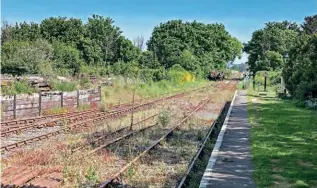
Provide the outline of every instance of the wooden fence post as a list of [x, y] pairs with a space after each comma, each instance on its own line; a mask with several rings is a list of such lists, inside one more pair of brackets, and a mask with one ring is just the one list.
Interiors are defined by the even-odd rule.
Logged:
[[63, 92], [60, 93], [61, 97], [61, 108], [63, 108]]
[[77, 107], [78, 109], [80, 104], [79, 103], [79, 90], [77, 90]]
[[99, 101], [101, 101], [101, 86], [100, 85], [98, 86], [99, 96], [100, 97]]
[[13, 118], [16, 119], [16, 94], [14, 94], [13, 107]]
[[41, 116], [42, 110], [41, 106], [42, 102], [42, 95], [40, 91], [39, 93], [39, 116]]

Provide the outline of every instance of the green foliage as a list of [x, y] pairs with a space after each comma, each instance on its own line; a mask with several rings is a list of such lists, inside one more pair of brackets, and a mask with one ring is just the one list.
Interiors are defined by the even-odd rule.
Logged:
[[212, 68], [224, 68], [226, 63], [233, 60], [241, 54], [242, 45], [237, 39], [229, 35], [222, 24], [205, 24], [197, 22], [183, 22], [180, 20], [172, 20], [155, 27], [151, 38], [148, 43], [148, 51], [141, 52], [139, 48], [135, 47], [132, 42], [123, 36], [120, 28], [114, 25], [114, 21], [110, 18], [94, 14], [88, 18], [88, 22], [83, 22], [80, 18], [52, 17], [44, 19], [40, 24], [23, 22], [15, 25], [10, 25], [5, 22], [1, 30], [2, 38], [2, 60], [1, 64], [3, 73], [20, 74], [39, 74], [50, 77], [57, 75], [75, 76], [79, 74], [103, 76], [110, 75], [122, 75], [127, 78], [140, 78], [144, 81], [159, 81], [166, 78], [173, 79], [179, 75], [178, 77], [184, 77], [183, 73], [170, 71], [169, 76], [166, 70], [177, 64], [184, 68], [187, 72], [186, 80], [189, 74], [199, 77], [206, 77]]
[[283, 59], [282, 55], [277, 52], [273, 51], [266, 51], [263, 55], [263, 57], [256, 62], [256, 65], [259, 70], [261, 70], [274, 71], [282, 68], [283, 63]]
[[253, 33], [252, 38], [244, 47], [244, 51], [249, 54], [248, 62], [251, 71], [255, 72], [263, 70], [274, 70], [281, 69], [283, 65], [282, 59], [282, 55], [288, 53], [296, 38], [299, 32], [298, 26], [294, 23], [289, 22], [285, 21], [283, 22], [271, 22], [267, 23], [264, 29], [258, 30]]
[[314, 14], [316, 15], [310, 16], [305, 17], [305, 21], [302, 26], [304, 32], [309, 35], [315, 34], [317, 31], [317, 14]]
[[[194, 21], [195, 22], [183, 22], [180, 20], [172, 20], [165, 23], [161, 23], [159, 26], [155, 27], [151, 37], [148, 43], [148, 49], [153, 52], [163, 66], [168, 68], [173, 66], [175, 64], [179, 64], [186, 67], [191, 71], [200, 69], [198, 68], [209, 69], [209, 70], [202, 70], [206, 72], [210, 71], [210, 67], [216, 67], [214, 66], [224, 67], [226, 62], [234, 60], [235, 57], [240, 55], [242, 46], [238, 40], [230, 36], [223, 25], [219, 24], [205, 24]], [[209, 61], [205, 61], [206, 57], [207, 52]], [[205, 66], [207, 62], [208, 66]], [[181, 61], [185, 60], [185, 62]]]
[[59, 43], [54, 43], [53, 48], [54, 46], [54, 57], [53, 55], [54, 68], [58, 70], [66, 70], [66, 73], [73, 75], [74, 75], [80, 72], [82, 62], [79, 55], [79, 51], [77, 49], [62, 43], [57, 42]]
[[[251, 71], [255, 72], [264, 70], [273, 71], [282, 71], [282, 75], [285, 81], [286, 87], [291, 95], [295, 98], [300, 100], [317, 97], [317, 61], [316, 63], [317, 55], [317, 38], [316, 34], [317, 28], [317, 15], [305, 17], [305, 21], [302, 25], [302, 32], [296, 24], [285, 21], [281, 22], [267, 22], [265, 28], [254, 32], [251, 40], [244, 47], [245, 52], [249, 53], [248, 65], [249, 65]], [[289, 53], [289, 59], [283, 60], [283, 56]], [[270, 82], [278, 83], [277, 79], [273, 81], [269, 79]]]
[[94, 187], [98, 180], [97, 175], [95, 171], [92, 167], [89, 167], [89, 168], [85, 176], [86, 180], [86, 186], [90, 187]]
[[285, 80], [286, 86], [292, 96], [298, 99], [317, 98], [317, 50], [316, 52], [317, 46], [317, 34], [309, 36], [304, 34], [297, 38], [294, 48], [291, 49], [289, 56], [290, 57], [287, 61], [283, 70], [283, 76]]
[[131, 41], [122, 36], [119, 28], [113, 25], [114, 21], [110, 18], [106, 18], [98, 15], [92, 15], [86, 24], [82, 23], [81, 19], [61, 17], [51, 17], [44, 20], [39, 24], [25, 22], [11, 26], [5, 22], [1, 30], [3, 38], [2, 43], [3, 48], [2, 53], [3, 60], [1, 63], [3, 73], [22, 74], [37, 73], [42, 74], [38, 67], [42, 64], [52, 67], [55, 72], [59, 74], [72, 75], [78, 74], [84, 63], [91, 66], [108, 66], [112, 63], [105, 64], [105, 62], [116, 62], [120, 61], [127, 62], [134, 61], [138, 59], [140, 55], [140, 50], [134, 46]]
[[59, 41], [60, 42], [66, 43], [69, 45], [73, 45], [77, 44], [79, 40], [83, 35], [84, 30], [83, 25], [81, 19], [69, 18], [71, 19], [69, 19], [65, 17], [52, 17], [45, 19], [41, 22], [40, 26], [42, 37], [46, 39], [51, 42]]
[[141, 53], [139, 49], [135, 47], [131, 41], [121, 36], [118, 41], [118, 47], [117, 58], [114, 60], [119, 60], [119, 59], [125, 62], [129, 62], [139, 58], [140, 53]]
[[83, 64], [81, 68], [81, 71], [80, 72], [85, 75], [89, 75], [100, 76], [102, 77], [107, 75], [108, 73], [109, 75], [109, 69], [103, 65], [102, 64], [92, 65], [87, 65]]
[[72, 82], [66, 82], [54, 81], [50, 81], [50, 84], [53, 90], [56, 91], [64, 91], [62, 92], [75, 91], [77, 88], [76, 83]]
[[188, 50], [184, 50], [178, 58], [177, 60], [177, 64], [178, 64], [188, 71], [199, 74], [200, 72], [201, 66], [200, 68], [199, 62], [195, 56]]
[[84, 76], [80, 79], [79, 84], [82, 89], [89, 89], [91, 87], [92, 83], [90, 81], [89, 77], [86, 75], [82, 75]]
[[256, 85], [264, 85], [264, 81], [265, 75], [264, 77], [265, 72], [267, 73], [267, 86], [275, 86], [280, 84], [281, 82], [281, 72], [278, 71], [258, 71], [256, 74], [255, 79], [254, 77]]
[[51, 45], [47, 41], [43, 40], [37, 40], [33, 42], [21, 42], [13, 40], [14, 41], [9, 41], [3, 44], [1, 52], [2, 56], [1, 66], [2, 68], [2, 73], [8, 73], [20, 75], [23, 74], [36, 74], [41, 73], [40, 66], [41, 68], [41, 64], [45, 64], [50, 61], [51, 61], [53, 53], [53, 49]]
[[26, 80], [21, 80], [23, 81], [17, 81], [13, 82], [13, 84], [9, 86], [3, 86], [1, 89], [2, 96], [3, 95], [7, 95], [22, 94], [26, 94], [24, 93], [30, 94], [36, 92], [36, 89], [31, 86]]
[[139, 77], [142, 81], [147, 82], [158, 81], [162, 80], [166, 78], [166, 73], [165, 69], [141, 69], [140, 72]]
[[160, 124], [161, 125], [164, 127], [165, 127], [169, 124], [171, 116], [170, 118], [170, 112], [169, 112], [165, 110], [158, 116], [158, 121]]
[[160, 67], [160, 63], [159, 63], [157, 58], [155, 56], [153, 52], [149, 51], [146, 51], [142, 52], [139, 58], [139, 60], [138, 60], [141, 67], [142, 68], [146, 68], [155, 69]]

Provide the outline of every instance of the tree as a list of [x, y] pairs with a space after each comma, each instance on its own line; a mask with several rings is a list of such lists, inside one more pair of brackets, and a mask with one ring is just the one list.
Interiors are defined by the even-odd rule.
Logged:
[[133, 45], [142, 51], [143, 51], [144, 43], [144, 36], [140, 35], [142, 36], [137, 36], [137, 37], [133, 39]]
[[317, 32], [317, 13], [316, 15], [310, 16], [305, 17], [305, 21], [302, 25], [303, 30], [306, 34], [311, 35]]
[[160, 64], [157, 58], [155, 57], [153, 52], [149, 51], [145, 51], [143, 52], [142, 52], [138, 60], [141, 67], [141, 68], [145, 68], [156, 69], [160, 67]]
[[277, 52], [273, 51], [266, 51], [263, 55], [263, 57], [256, 62], [256, 65], [259, 70], [274, 71], [275, 71], [282, 68], [284, 63], [283, 64], [283, 59], [282, 55]]
[[81, 19], [69, 18], [71, 19], [69, 19], [65, 17], [51, 17], [42, 21], [40, 25], [42, 36], [49, 41], [52, 42], [56, 41], [66, 43], [69, 45], [77, 45], [83, 35], [84, 30], [83, 29], [83, 25]]
[[[272, 22], [266, 23], [265, 28], [253, 32], [251, 40], [246, 44], [244, 46], [244, 51], [249, 54], [248, 63], [250, 67], [250, 70], [254, 72], [263, 70], [272, 69], [274, 70], [282, 67], [282, 63], [276, 62], [278, 64], [274, 64], [272, 61], [270, 64], [268, 59], [275, 57], [275, 60], [279, 61], [277, 57], [288, 53], [291, 47], [299, 34], [299, 30], [296, 24], [285, 21], [283, 22]], [[275, 52], [275, 54], [272, 53]], [[277, 67], [274, 66], [277, 65]]]
[[48, 42], [44, 40], [37, 40], [33, 42], [24, 42], [13, 40], [3, 44], [1, 53], [2, 57], [1, 65], [3, 73], [9, 73], [18, 75], [25, 74], [37, 74], [42, 73], [46, 70], [40, 69], [42, 64], [50, 65], [51, 59], [52, 61], [53, 50], [52, 46]]
[[[224, 67], [227, 62], [235, 59], [235, 57], [241, 55], [242, 44], [236, 39], [229, 35], [222, 24], [205, 24], [198, 22], [182, 22], [182, 20], [172, 20], [165, 23], [162, 23], [154, 28], [151, 38], [147, 43], [149, 51], [152, 51], [162, 65], [167, 68], [171, 67], [176, 64], [180, 64], [180, 59], [182, 59], [183, 52], [188, 55], [191, 52], [198, 64], [188, 64], [188, 60], [186, 67], [191, 67], [192, 70], [200, 67], [204, 69], [211, 67]], [[206, 61], [205, 53], [208, 53], [210, 60]], [[211, 65], [206, 66], [206, 62], [210, 63]], [[193, 68], [194, 65], [197, 68]]]
[[115, 60], [119, 60], [119, 59], [125, 62], [129, 62], [137, 59], [138, 58], [141, 51], [133, 45], [131, 41], [127, 39], [122, 36], [119, 39], [117, 44], [118, 46], [116, 54]]
[[311, 97], [316, 98], [317, 96], [317, 50], [316, 52], [317, 46], [317, 33], [310, 36], [305, 34], [299, 36], [295, 43], [294, 47], [290, 50], [289, 59], [286, 63], [282, 73], [287, 88], [293, 97], [300, 99], [306, 99]]
[[1, 44], [2, 44], [8, 41], [12, 40], [13, 36], [13, 28], [7, 21], [3, 21], [2, 23], [1, 32]]
[[22, 41], [34, 41], [41, 38], [42, 37], [41, 35], [40, 26], [36, 23], [31, 22], [31, 23], [24, 22], [20, 23], [17, 23], [13, 26], [9, 24], [5, 21], [2, 26], [1, 30], [2, 40], [2, 44], [6, 42], [11, 40]]
[[187, 70], [191, 72], [200, 74], [200, 66], [198, 61], [194, 55], [188, 50], [184, 50], [180, 56], [179, 57], [177, 61], [177, 63]]
[[85, 26], [86, 33], [86, 37], [90, 39], [93, 43], [100, 47], [102, 56], [101, 57], [102, 61], [107, 62], [114, 62], [118, 61], [119, 55], [117, 54], [118, 52], [118, 41], [122, 32], [121, 33], [120, 28], [113, 25], [114, 21], [110, 18], [108, 17], [106, 18], [102, 16], [96, 15], [92, 15], [92, 16], [88, 18], [88, 22]]
[[54, 54], [53, 59], [54, 63], [53, 65], [56, 70], [60, 70], [63, 73], [74, 75], [77, 73], [79, 73], [81, 66], [82, 62], [79, 55], [79, 51], [75, 48], [71, 46], [65, 44], [63, 43], [57, 42], [53, 44], [54, 50]]

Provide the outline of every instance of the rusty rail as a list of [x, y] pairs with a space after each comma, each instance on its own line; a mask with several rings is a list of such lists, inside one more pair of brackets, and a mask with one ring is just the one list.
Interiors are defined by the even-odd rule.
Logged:
[[[101, 140], [106, 138], [112, 135], [117, 134], [125, 130], [127, 130], [131, 127], [130, 126], [126, 126], [108, 134], [107, 134], [100, 136], [89, 143], [86, 143], [79, 146], [73, 149], [72, 148], [72, 153], [73, 153], [88, 146], [88, 144], [92, 144], [96, 143]], [[133, 126], [139, 124], [155, 117], [159, 115], [161, 113], [156, 113], [158, 114], [155, 114], [151, 116], [141, 120], [142, 121], [139, 121], [133, 124]], [[142, 129], [138, 130], [139, 131]]]
[[159, 124], [157, 123], [151, 125], [140, 129], [129, 133], [115, 139], [110, 141], [110, 142], [107, 143], [97, 147], [97, 148], [94, 149], [87, 153], [89, 154], [86, 155], [90, 155], [104, 148], [121, 140], [129, 137], [137, 133], [141, 132], [157, 125]]
[[[13, 120], [5, 121], [1, 122], [1, 127], [9, 127], [22, 125], [27, 124], [29, 125], [34, 123], [46, 120], [50, 120], [58, 117], [62, 117], [75, 114], [78, 113], [82, 113], [80, 112], [67, 112], [69, 113], [56, 114], [43, 116], [28, 118]], [[96, 111], [99, 109], [89, 109], [91, 110], [87, 110], [84, 112], [92, 111]]]
[[[77, 113], [82, 113], [80, 112], [67, 112], [69, 113], [55, 114], [42, 116], [34, 117], [19, 119], [4, 121], [1, 122], [1, 127], [6, 127], [17, 126], [27, 124], [29, 125], [34, 123], [46, 120], [50, 120], [56, 118], [61, 118], [69, 115], [73, 115]], [[115, 108], [127, 106], [131, 105], [132, 101], [118, 105], [113, 106], [112, 108]], [[146, 98], [141, 98], [134, 101], [137, 102], [150, 99], [157, 98], [155, 97], [144, 97]], [[164, 93], [160, 95], [158, 97], [179, 92], [180, 90], [177, 91], [168, 93]], [[96, 111], [100, 110], [95, 108], [93, 109], [85, 110], [84, 112], [92, 111]], [[203, 88], [198, 88], [198, 89], [202, 89]], [[193, 89], [196, 90], [198, 90], [197, 89]]]
[[[91, 109], [93, 110], [88, 110], [83, 112], [69, 113], [56, 115], [53, 117], [59, 117], [55, 119], [54, 120], [35, 124], [28, 124], [24, 126], [9, 126], [2, 129], [1, 130], [1, 137], [5, 137], [10, 135], [13, 134], [17, 134], [23, 131], [36, 128], [41, 128], [51, 126], [56, 126], [61, 122], [65, 124], [71, 123], [77, 121], [83, 120], [89, 118], [93, 118], [101, 116], [104, 114], [108, 114], [108, 113], [122, 110], [122, 109], [110, 111], [110, 112], [98, 112], [97, 109]], [[115, 107], [115, 108], [123, 106], [127, 106], [131, 105], [130, 103], [126, 103], [126, 104], [119, 105]], [[198, 90], [204, 89], [205, 87], [201, 88], [200, 88], [193, 90], [187, 92], [192, 92]], [[169, 97], [174, 97], [175, 95], [167, 97], [164, 97], [158, 100], [164, 99], [169, 99]], [[150, 97], [146, 98], [145, 98], [137, 100], [138, 101], [144, 100], [150, 98]], [[28, 119], [23, 119], [25, 120], [16, 120], [22, 122], [24, 122]], [[179, 93], [181, 94], [185, 94], [184, 91], [183, 93]], [[54, 116], [50, 116], [48, 117], [52, 117]]]
[[194, 110], [180, 122], [173, 128], [171, 129], [159, 139], [157, 140], [150, 146], [141, 153], [136, 157], [132, 160], [126, 165], [118, 172], [114, 175], [107, 181], [99, 185], [100, 188], [104, 188], [111, 183], [117, 179], [118, 179], [121, 174], [137, 161], [143, 156], [147, 153], [157, 145], [164, 139], [168, 136], [175, 130], [184, 123], [197, 111], [208, 103], [211, 99], [210, 98], [206, 100]]
[[[184, 95], [185, 93], [184, 92], [178, 94], [166, 97], [161, 98], [150, 102], [138, 105], [132, 108], [126, 109], [125, 109], [108, 114], [107, 113], [99, 114], [98, 115], [100, 116], [93, 119], [90, 119], [72, 123], [66, 127], [59, 130], [37, 136], [20, 141], [14, 143], [1, 146], [1, 152], [5, 151], [9, 151], [15, 148], [20, 147], [26, 145], [35, 141], [37, 141], [50, 138], [51, 137], [71, 130], [74, 128], [81, 127], [85, 127], [104, 120], [107, 119], [119, 116], [120, 115], [130, 112], [131, 110], [135, 110], [143, 107], [151, 105], [160, 101], [167, 100], [179, 97]], [[188, 92], [191, 92], [203, 89], [204, 88], [199, 88]]]
[[219, 119], [223, 114], [225, 111], [227, 102], [225, 104], [222, 108], [220, 113], [218, 114], [217, 118], [212, 124], [210, 128], [203, 141], [195, 155], [192, 159], [187, 170], [185, 174], [178, 185], [177, 188], [182, 188], [184, 184], [185, 183], [188, 176], [194, 166], [195, 163], [203, 150], [205, 146], [205, 145], [214, 129], [215, 125], [218, 123]]

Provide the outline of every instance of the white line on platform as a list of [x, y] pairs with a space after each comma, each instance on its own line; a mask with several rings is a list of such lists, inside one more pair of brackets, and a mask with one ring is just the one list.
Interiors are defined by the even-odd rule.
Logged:
[[212, 152], [211, 155], [210, 159], [209, 159], [207, 167], [201, 180], [199, 188], [206, 188], [208, 185], [208, 179], [210, 179], [212, 172], [212, 170], [215, 164], [216, 163], [220, 148], [222, 144], [223, 139], [227, 126], [232, 109], [232, 106], [235, 100], [237, 92], [237, 90], [236, 90], [233, 98], [230, 104], [230, 106], [227, 114], [223, 125], [219, 134], [217, 138], [217, 140]]

